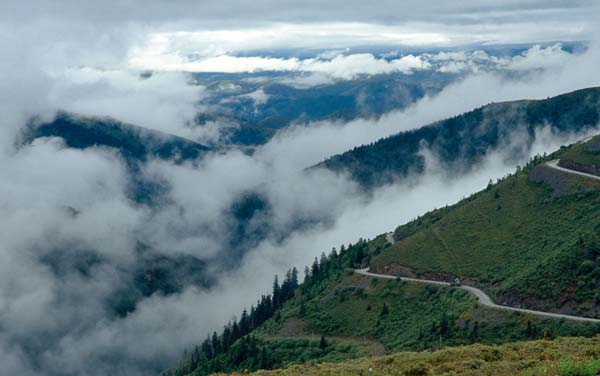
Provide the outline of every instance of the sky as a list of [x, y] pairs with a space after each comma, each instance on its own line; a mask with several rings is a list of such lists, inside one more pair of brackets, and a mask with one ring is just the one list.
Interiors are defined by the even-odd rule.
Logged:
[[[542, 98], [598, 84], [597, 7], [595, 1], [455, 1], [380, 1], [376, 5], [362, 1], [181, 1], [137, 0], [79, 1], [9, 0], [0, 2], [0, 114], [0, 253], [0, 363], [5, 374], [46, 376], [63, 375], [143, 375], [176, 363], [184, 348], [196, 344], [269, 289], [273, 275], [293, 266], [301, 268], [322, 252], [362, 237], [373, 237], [431, 209], [455, 202], [515, 169], [502, 150], [491, 150], [485, 162], [474, 173], [449, 181], [440, 175], [432, 155], [426, 174], [407, 182], [381, 188], [368, 196], [344, 176], [322, 171], [305, 174], [304, 168], [357, 145], [461, 113], [490, 102], [526, 98]], [[197, 102], [210, 93], [202, 86], [192, 85], [188, 71], [265, 71], [307, 72], [313, 81], [352, 80], [360, 75], [440, 69], [465, 72], [465, 78], [445, 88], [438, 96], [428, 96], [406, 109], [389, 113], [376, 120], [357, 119], [347, 123], [323, 121], [283, 131], [251, 156], [235, 150], [211, 156], [195, 164], [176, 165], [165, 161], [149, 161], [142, 173], [165, 180], [170, 186], [167, 203], [159, 208], [139, 207], [128, 198], [126, 166], [115, 152], [108, 149], [72, 150], [56, 139], [42, 139], [29, 146], [17, 148], [15, 139], [31, 115], [49, 119], [58, 108], [88, 115], [107, 115], [146, 127], [200, 140], [214, 137], [211, 130], [190, 130], [189, 123], [203, 108]], [[218, 284], [208, 291], [191, 286], [170, 296], [155, 295], [139, 302], [134, 312], [122, 318], [111, 315], [104, 302], [126, 285], [127, 274], [137, 265], [135, 247], [140, 238], [170, 258], [185, 253], [207, 261], [227, 251], [225, 234], [231, 222], [224, 214], [239, 195], [259, 187], [274, 206], [269, 221], [284, 240], [269, 237], [248, 251], [238, 269], [219, 275]], [[526, 156], [552, 150], [585, 135], [558, 135], [544, 128]], [[484, 46], [524, 42], [528, 47], [518, 56], [499, 60], [476, 51]], [[89, 251], [101, 260], [85, 277], [76, 271], [74, 259]], [[507, 80], [500, 74], [479, 69], [483, 61], [522, 74], [520, 80]], [[590, 42], [588, 50], [571, 54], [560, 44], [572, 41]], [[318, 220], [318, 225], [298, 232], [286, 233], [296, 220]], [[44, 261], [59, 254], [66, 268], [56, 271]], [[364, 46], [383, 48], [392, 54], [387, 58], [362, 50]], [[149, 79], [140, 79], [141, 71], [156, 70]], [[269, 100], [260, 92], [252, 94], [255, 101]], [[74, 217], [64, 207], [77, 208], [81, 213]]]

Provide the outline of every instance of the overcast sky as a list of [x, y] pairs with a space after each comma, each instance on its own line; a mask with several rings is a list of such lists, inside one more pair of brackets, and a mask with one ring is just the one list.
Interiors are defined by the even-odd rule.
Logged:
[[403, 46], [441, 45], [446, 46], [469, 43], [525, 43], [561, 40], [588, 40], [597, 15], [597, 2], [593, 0], [493, 0], [379, 1], [375, 4], [361, 0], [305, 1], [259, 0], [254, 1], [132, 0], [85, 1], [77, 0], [48, 1], [44, 0], [19, 1], [8, 0], [0, 2], [0, 18], [7, 41], [30, 40], [33, 45], [42, 44], [37, 52], [41, 56], [65, 54], [76, 64], [80, 58], [87, 63], [102, 64], [101, 54], [121, 57], [131, 53], [133, 48], [156, 47], [156, 43], [169, 43], [171, 48], [209, 55], [250, 49], [305, 48], [333, 48], [380, 44]]

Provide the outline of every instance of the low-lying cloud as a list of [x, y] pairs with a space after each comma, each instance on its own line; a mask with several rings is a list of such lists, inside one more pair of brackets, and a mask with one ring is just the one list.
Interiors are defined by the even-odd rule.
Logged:
[[164, 46], [158, 49], [151, 41], [146, 48], [140, 49], [130, 58], [129, 63], [132, 68], [162, 71], [170, 71], [238, 73], [249, 73], [265, 71], [300, 72], [324, 75], [332, 79], [350, 80], [362, 75], [371, 75], [397, 73], [411, 74], [421, 70], [431, 70], [447, 73], [458, 73], [497, 70], [518, 71], [550, 68], [564, 65], [572, 54], [563, 49], [560, 43], [553, 44], [546, 47], [535, 45], [517, 56], [493, 56], [482, 50], [442, 52], [437, 53], [407, 54], [397, 57], [377, 57], [370, 53], [351, 53], [335, 52], [331, 54], [321, 54], [313, 58], [249, 56], [237, 56], [222, 52], [207, 51], [207, 56], [186, 55], [180, 51]]
[[[176, 165], [157, 160], [143, 166], [142, 174], [164, 180], [171, 189], [157, 207], [138, 205], [128, 198], [127, 168], [116, 152], [101, 148], [69, 150], [58, 139], [42, 139], [19, 149], [13, 143], [20, 128], [31, 115], [49, 115], [59, 107], [85, 113], [108, 115], [184, 136], [202, 89], [188, 85], [187, 74], [155, 73], [149, 78], [140, 77], [119, 65], [128, 49], [99, 53], [111, 45], [111, 37], [92, 38], [94, 32], [61, 47], [55, 56], [43, 46], [50, 39], [29, 30], [24, 47], [13, 31], [0, 44], [7, 57], [0, 66], [8, 74], [0, 78], [2, 125], [0, 133], [0, 205], [4, 214], [0, 220], [0, 363], [5, 374], [34, 375], [147, 375], [175, 363], [184, 347], [195, 344], [270, 287], [271, 276], [293, 266], [303, 267], [318, 254], [342, 243], [354, 242], [360, 237], [372, 237], [426, 211], [455, 201], [486, 185], [488, 180], [512, 172], [514, 160], [507, 160], [502, 150], [491, 151], [485, 163], [472, 173], [450, 180], [440, 177], [431, 159], [427, 173], [365, 195], [347, 177], [326, 171], [303, 172], [304, 168], [353, 146], [437, 120], [494, 101], [525, 98], [541, 98], [600, 83], [595, 75], [599, 55], [594, 46], [584, 54], [561, 57], [554, 65], [515, 81], [496, 74], [480, 72], [446, 88], [439, 96], [427, 97], [405, 111], [388, 114], [377, 121], [356, 120], [346, 124], [322, 122], [282, 132], [251, 156], [237, 151], [212, 155], [197, 164]], [[230, 206], [240, 194], [257, 189], [273, 204], [269, 218], [274, 234], [246, 251], [238, 269], [228, 270], [210, 264], [207, 270], [218, 280], [210, 289], [186, 285], [180, 292], [139, 297], [133, 309], [124, 314], [114, 313], [115, 299], [127, 294], [143, 250], [169, 258], [187, 254], [208, 262], [229, 252]], [[547, 129], [539, 134], [529, 154], [551, 150], [579, 135], [556, 135]], [[316, 73], [351, 77], [356, 71], [347, 67], [337, 74], [330, 55]], [[69, 54], [96, 40], [93, 53]], [[294, 227], [298, 219], [310, 225]], [[346, 55], [338, 63], [350, 64]]]

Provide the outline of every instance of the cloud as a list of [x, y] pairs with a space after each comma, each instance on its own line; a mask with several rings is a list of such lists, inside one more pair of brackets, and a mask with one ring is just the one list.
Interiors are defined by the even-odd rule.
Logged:
[[351, 80], [361, 75], [371, 75], [397, 73], [409, 74], [421, 70], [434, 70], [444, 73], [460, 73], [496, 70], [517, 71], [544, 69], [563, 66], [573, 54], [564, 50], [561, 42], [545, 46], [537, 44], [515, 56], [508, 54], [496, 56], [480, 49], [456, 51], [452, 50], [435, 53], [408, 54], [395, 59], [376, 57], [370, 53], [347, 53], [332, 51], [311, 58], [301, 59], [293, 57], [233, 56], [221, 53], [217, 56], [183, 56], [177, 51], [167, 52], [151, 47], [135, 54], [130, 58], [129, 63], [132, 68], [144, 70], [237, 73], [248, 73], [265, 71], [298, 72], [304, 74], [285, 78], [281, 81], [301, 87], [311, 86], [336, 80]]
[[181, 136], [193, 138], [196, 127], [191, 126], [200, 107], [195, 104], [202, 98], [203, 90], [202, 86], [191, 85], [187, 74], [179, 72], [155, 72], [148, 77], [142, 76], [138, 72], [118, 70], [103, 70], [91, 68], [70, 69], [51, 75], [55, 83], [49, 98], [57, 108], [89, 116], [109, 116], [133, 124], [142, 124], [146, 127]]
[[180, 56], [159, 55], [150, 57], [142, 56], [133, 57], [130, 61], [131, 66], [136, 69], [146, 70], [169, 71], [243, 73], [247, 72], [268, 71], [284, 71], [318, 73], [337, 79], [352, 79], [359, 75], [369, 75], [399, 72], [409, 74], [416, 70], [430, 69], [430, 64], [417, 56], [407, 55], [391, 61], [376, 58], [371, 54], [363, 54], [338, 55], [328, 60], [313, 58], [301, 60], [297, 58], [278, 58], [254, 56], [250, 57], [241, 57], [225, 55], [203, 58], [196, 61], [190, 61]]
[[[0, 363], [7, 374], [40, 375], [145, 375], [174, 363], [184, 347], [203, 339], [206, 332], [218, 329], [228, 318], [269, 288], [272, 274], [284, 272], [289, 266], [302, 266], [332, 246], [381, 233], [430, 208], [459, 199], [513, 168], [492, 155], [480, 170], [451, 182], [432, 173], [406, 183], [382, 188], [371, 197], [363, 195], [351, 181], [326, 171], [306, 173], [301, 170], [332, 154], [493, 101], [546, 96], [597, 84], [598, 49], [566, 57], [564, 62], [516, 82], [485, 72], [468, 78], [402, 112], [387, 114], [377, 121], [356, 120], [347, 124], [323, 122], [289, 129], [250, 156], [236, 151], [213, 155], [198, 164], [176, 165], [155, 160], [142, 168], [145, 175], [163, 179], [171, 188], [158, 206], [150, 208], [132, 203], [127, 197], [127, 172], [122, 161], [112, 151], [97, 148], [81, 151], [67, 149], [56, 139], [44, 139], [16, 150], [13, 139], [30, 115], [51, 115], [57, 106], [92, 114], [101, 113], [184, 135], [201, 88], [189, 86], [185, 73], [156, 73], [144, 80], [124, 66], [133, 46], [144, 44], [146, 34], [195, 28], [180, 17], [219, 23], [231, 14], [232, 3], [106, 1], [91, 3], [69, 0], [61, 2], [0, 2], [1, 70], [11, 73], [0, 77], [0, 109], [3, 115], [0, 131], [0, 202], [3, 212], [0, 228]], [[208, 262], [229, 252], [230, 206], [237, 196], [249, 190], [262, 192], [273, 206], [269, 215], [276, 236], [268, 237], [247, 252], [238, 269], [223, 272], [217, 263], [209, 268], [219, 282], [211, 289], [187, 286], [179, 294], [139, 296], [134, 309], [124, 316], [114, 312], [115, 300], [132, 292], [131, 281], [142, 261], [140, 241], [154, 247], [148, 252], [170, 258], [188, 254]], [[406, 18], [405, 7], [415, 6], [415, 18], [425, 22], [434, 7], [449, 23], [444, 32], [431, 34], [432, 25], [398, 32], [378, 23], [355, 29], [372, 31], [355, 41], [421, 41], [453, 34], [460, 41], [459, 24], [467, 24], [469, 17], [483, 12], [489, 17], [507, 17], [513, 22], [535, 10], [514, 10], [516, 2], [466, 1], [462, 12], [450, 11], [453, 1], [433, 4], [412, 2], [378, 7], [362, 2], [343, 8], [336, 2], [325, 4], [321, 19], [361, 20], [363, 25], [395, 12]], [[411, 69], [419, 61], [383, 60], [370, 56], [349, 54], [317, 58], [312, 66], [314, 76], [349, 77], [364, 69]], [[580, 14], [588, 3], [579, 1], [576, 8], [562, 1], [556, 10], [543, 7], [550, 16], [540, 34], [531, 27], [517, 30], [519, 36], [588, 35], [570, 28], [584, 18]], [[249, 4], [240, 2], [233, 20], [264, 14], [257, 22], [280, 17], [296, 22], [314, 14], [315, 2], [305, 2], [296, 10], [262, 1]], [[351, 23], [338, 24], [321, 38], [313, 32], [307, 47], [336, 35], [329, 44], [346, 44], [357, 35]], [[553, 148], [567, 139], [552, 134], [541, 137], [531, 152]], [[276, 43], [295, 45], [314, 24], [305, 24]], [[559, 14], [570, 22], [557, 31], [547, 32]], [[476, 34], [476, 40], [507, 30], [495, 24], [489, 34]], [[298, 218], [311, 226], [291, 226]], [[542, 2], [530, 1], [524, 5], [541, 7]], [[461, 34], [477, 30], [466, 25]], [[525, 58], [539, 59], [537, 52]], [[340, 68], [330, 64], [336, 58]]]
[[111, 0], [95, 4], [84, 4], [75, 0], [66, 0], [58, 4], [49, 4], [42, 0], [33, 0], [30, 8], [17, 1], [4, 1], [0, 8], [1, 20], [18, 19], [29, 22], [43, 17], [52, 18], [85, 19], [95, 23], [123, 23], [129, 21], [146, 22], [150, 24], [171, 22], [180, 20], [201, 22], [205, 24], [228, 23], [235, 24], [265, 21], [334, 20], [354, 21], [363, 20], [396, 23], [409, 20], [426, 21], [435, 20], [466, 23], [469, 19], [482, 18], [487, 22], [504, 19], [524, 21], [528, 16], [544, 14], [550, 20], [562, 18], [565, 22], [584, 18], [589, 10], [595, 3], [591, 0], [559, 0], [550, 2], [539, 0], [527, 0], [523, 1], [507, 0], [500, 3], [490, 0], [463, 0], [459, 6], [452, 0], [442, 0], [432, 3], [414, 0], [408, 0], [400, 3], [390, 0], [383, 0], [377, 7], [357, 0], [345, 1], [332, 1], [326, 4], [313, 0], [305, 1], [287, 0], [276, 2], [272, 0], [259, 0], [252, 3], [236, 0], [225, 2], [210, 0], [199, 4], [192, 0], [178, 0], [166, 4], [159, 0], [140, 1], [136, 0], [126, 2]]
[[544, 48], [539, 45], [534, 46], [520, 55], [513, 58], [508, 65], [509, 69], [518, 70], [524, 70], [539, 69], [564, 66], [570, 58], [570, 54], [562, 49], [562, 45], [559, 43]]

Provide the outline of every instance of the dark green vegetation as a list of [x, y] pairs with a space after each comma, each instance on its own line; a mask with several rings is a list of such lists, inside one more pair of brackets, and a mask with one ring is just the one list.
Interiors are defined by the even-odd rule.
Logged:
[[[328, 159], [316, 166], [349, 173], [353, 179], [368, 187], [391, 182], [410, 173], [423, 173], [425, 166], [425, 158], [420, 152], [424, 147], [432, 151], [447, 170], [456, 173], [476, 167], [490, 149], [501, 148], [509, 148], [516, 161], [525, 156], [534, 140], [536, 131], [549, 125], [558, 133], [572, 133], [595, 127], [600, 119], [600, 88], [591, 88], [573, 92], [548, 99], [535, 101], [531, 100], [490, 104], [470, 112], [414, 130], [397, 134], [368, 145], [357, 147], [352, 150]], [[517, 135], [521, 142], [519, 145], [510, 145], [511, 140]]]
[[[204, 375], [213, 372], [226, 372], [243, 369], [253, 369], [279, 367], [300, 359], [326, 358], [331, 360], [349, 358], [366, 352], [351, 345], [344, 341], [310, 340], [305, 338], [265, 340], [261, 338], [261, 326], [269, 320], [281, 321], [281, 308], [291, 300], [296, 300], [300, 290], [305, 294], [322, 289], [334, 275], [338, 277], [345, 266], [360, 266], [367, 256], [367, 243], [363, 241], [339, 253], [335, 252], [328, 257], [323, 255], [320, 262], [316, 259], [311, 269], [307, 268], [304, 283], [299, 288], [297, 270], [291, 269], [280, 286], [276, 276], [271, 295], [262, 296], [255, 306], [251, 307], [249, 313], [245, 310], [238, 320], [228, 324], [220, 334], [215, 333], [185, 357], [183, 366], [166, 374], [183, 375], [193, 372], [198, 375]], [[283, 346], [286, 350], [279, 349], [279, 345]]]
[[432, 352], [403, 352], [381, 357], [363, 358], [341, 363], [325, 363], [297, 365], [274, 371], [260, 371], [252, 374], [258, 376], [275, 376], [280, 375], [293, 376], [316, 375], [323, 376], [346, 375], [372, 375], [376, 376], [391, 375], [423, 376], [428, 375], [469, 375], [476, 376], [483, 375], [506, 376], [596, 376], [600, 368], [600, 336], [592, 338], [562, 338], [550, 341], [543, 340], [513, 343], [495, 346], [477, 344], [461, 347], [448, 348]]
[[22, 136], [22, 142], [28, 143], [39, 137], [59, 137], [63, 139], [67, 147], [82, 149], [93, 147], [104, 147], [115, 148], [127, 161], [145, 161], [152, 158], [159, 159], [173, 160], [177, 162], [196, 159], [207, 153], [210, 149], [198, 143], [179, 137], [137, 126], [123, 123], [109, 118], [91, 118], [59, 112], [51, 122], [39, 124], [32, 122]]
[[[274, 350], [272, 344], [266, 344], [249, 334], [255, 329], [259, 328], [264, 322], [273, 316], [284, 303], [293, 297], [295, 291], [298, 287], [298, 273], [295, 268], [287, 272], [284, 282], [280, 285], [276, 275], [271, 295], [263, 295], [256, 305], [251, 307], [249, 312], [244, 310], [241, 315], [239, 321], [235, 319], [226, 325], [220, 335], [215, 332], [204, 341], [200, 346], [196, 346], [190, 355], [186, 355], [184, 365], [173, 374], [182, 375], [194, 371], [198, 374], [203, 375], [218, 371], [226, 371], [231, 369], [248, 368], [254, 369], [259, 368], [269, 368], [275, 365], [281, 365], [282, 356], [298, 356], [305, 351], [310, 351], [313, 346], [310, 342], [305, 341], [301, 343], [280, 344], [290, 351], [283, 351], [279, 349]], [[279, 355], [275, 358], [272, 356], [274, 352]]]
[[[546, 163], [566, 155], [577, 156], [583, 144], [577, 144], [548, 156], [534, 158], [524, 167], [455, 205], [435, 210], [395, 230], [396, 245], [389, 244], [385, 236], [332, 250], [328, 256], [324, 255], [305, 271], [306, 279], [272, 315], [232, 347], [255, 348], [240, 359], [237, 349], [223, 355], [217, 364], [209, 362], [212, 368], [181, 368], [176, 373], [202, 375], [212, 372], [227, 372], [271, 368], [306, 362], [340, 361], [362, 354], [376, 354], [409, 350], [431, 350], [474, 343], [497, 344], [522, 340], [571, 336], [592, 336], [600, 332], [598, 324], [551, 319], [483, 307], [477, 304], [475, 297], [460, 289], [377, 279], [354, 274], [352, 269], [367, 266], [379, 273], [407, 275], [447, 280], [457, 276], [465, 283], [480, 287], [502, 304], [597, 317], [600, 304], [600, 242], [596, 235], [600, 227], [600, 182], [549, 168]], [[555, 357], [552, 364], [568, 374], [569, 370], [596, 365], [595, 361], [580, 363]], [[532, 374], [549, 365], [529, 362], [519, 366], [518, 370]], [[475, 362], [472, 369], [479, 370], [486, 364]], [[434, 366], [424, 365], [425, 372], [415, 374], [428, 374]]]
[[585, 142], [579, 143], [574, 145], [568, 149], [561, 155], [561, 159], [559, 163], [559, 166], [583, 172], [600, 176], [600, 137], [595, 137]]
[[[271, 312], [270, 317], [219, 355], [214, 356], [214, 348], [221, 349], [221, 338], [215, 334], [194, 351], [173, 375], [204, 375], [212, 373], [275, 368], [308, 361], [341, 361], [368, 354], [376, 355], [391, 351], [437, 349], [441, 347], [480, 343], [494, 344], [525, 339], [574, 335], [589, 336], [596, 334], [600, 329], [597, 325], [539, 318], [534, 316], [490, 309], [478, 306], [474, 297], [462, 290], [407, 283], [396, 280], [380, 280], [354, 274], [352, 268], [362, 267], [391, 247], [383, 236], [370, 242], [364, 241], [332, 251], [328, 257], [324, 255], [305, 271], [306, 280], [280, 308]], [[224, 333], [229, 332], [239, 324], [233, 323], [226, 327]], [[247, 314], [242, 314], [242, 321], [247, 321]], [[276, 283], [273, 292], [280, 291]]]
[[432, 278], [447, 279], [456, 276], [485, 290], [499, 303], [543, 310], [564, 312], [595, 317], [600, 316], [600, 242], [598, 235], [600, 228], [600, 182], [555, 170], [543, 164], [546, 160], [559, 159], [568, 151], [573, 157], [575, 148], [582, 148], [582, 144], [563, 150], [545, 158], [539, 158], [513, 175], [453, 206], [435, 210], [395, 230], [397, 243], [384, 251], [370, 262], [373, 270], [392, 274], [425, 275]]

